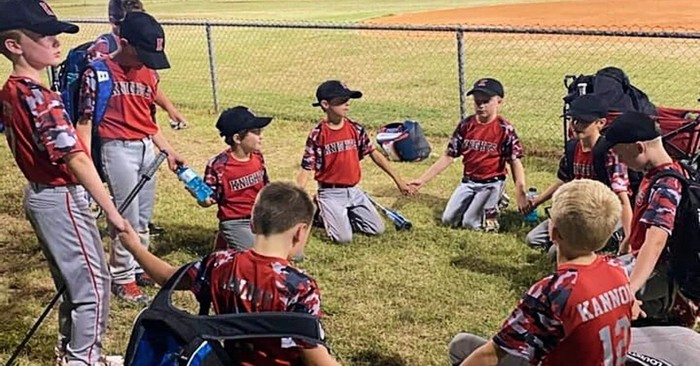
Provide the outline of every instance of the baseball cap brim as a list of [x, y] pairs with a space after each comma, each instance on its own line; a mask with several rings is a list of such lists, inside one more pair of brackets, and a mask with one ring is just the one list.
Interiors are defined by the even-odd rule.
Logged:
[[79, 29], [77, 25], [71, 23], [55, 20], [45, 22], [41, 23], [33, 24], [29, 26], [24, 26], [24, 28], [42, 35], [48, 36], [57, 35], [63, 33], [73, 34], [78, 33]]
[[254, 121], [251, 125], [251, 129], [259, 128], [263, 128], [267, 126], [272, 120], [274, 118], [270, 117], [255, 117]]
[[[354, 90], [349, 90], [345, 93], [340, 93], [340, 95], [335, 95], [324, 97], [323, 100], [331, 100], [337, 98], [360, 99], [363, 95], [364, 94], [360, 91]], [[313, 105], [311, 106], [318, 107], [321, 105], [320, 100], [311, 104]]]
[[157, 70], [166, 69], [170, 68], [170, 65], [166, 55], [164, 52], [157, 52], [149, 51], [138, 48], [136, 48], [139, 60], [150, 69]]
[[607, 139], [606, 140], [605, 136], [601, 136], [594, 146], [594, 150], [593, 155], [596, 156], [600, 156], [602, 152], [606, 154], [608, 153], [606, 152], [615, 146], [619, 143], [611, 141]]
[[498, 95], [498, 93], [492, 90], [484, 88], [474, 88], [467, 92], [467, 96], [474, 94], [476, 92], [480, 92], [492, 97]]
[[598, 119], [602, 118], [597, 115], [588, 113], [578, 113], [569, 111], [560, 117], [571, 117], [572, 119], [586, 123], [590, 123]]

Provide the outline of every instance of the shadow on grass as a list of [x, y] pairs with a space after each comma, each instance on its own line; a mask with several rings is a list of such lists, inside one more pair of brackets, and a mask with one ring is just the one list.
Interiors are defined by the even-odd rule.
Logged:
[[392, 366], [403, 366], [407, 365], [406, 361], [399, 355], [395, 353], [389, 354], [384, 354], [380, 351], [374, 350], [366, 350], [368, 349], [353, 353], [349, 358], [349, 359], [353, 365]]
[[171, 225], [163, 222], [165, 232], [152, 240], [155, 244], [154, 254], [160, 257], [165, 256], [173, 252], [181, 250], [189, 251], [200, 257], [207, 255], [213, 250], [215, 237], [217, 229], [216, 227], [199, 225], [187, 225], [179, 224]]

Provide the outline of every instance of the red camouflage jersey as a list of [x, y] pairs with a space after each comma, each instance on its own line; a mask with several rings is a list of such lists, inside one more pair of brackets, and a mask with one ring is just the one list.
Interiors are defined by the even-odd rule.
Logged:
[[[155, 135], [159, 130], [154, 118], [155, 98], [157, 93], [159, 80], [156, 72], [144, 66], [127, 68], [121, 66], [109, 58], [104, 58], [106, 64], [111, 72], [114, 83], [114, 88], [106, 110], [105, 115], [98, 128], [99, 135], [103, 138], [113, 139], [136, 140]], [[83, 75], [79, 101], [81, 117], [92, 118], [94, 107], [96, 91], [96, 79], [94, 73], [91, 69], [87, 69]]]
[[18, 166], [28, 181], [38, 183], [55, 186], [78, 184], [77, 180], [64, 163], [63, 158], [70, 154], [78, 152], [84, 152], [85, 148], [79, 139], [69, 119], [60, 96], [30, 78], [11, 76], [4, 85], [0, 93], [0, 122], [5, 125], [8, 144]]
[[493, 340], [504, 351], [515, 356], [527, 359], [532, 365], [553, 366], [557, 365], [602, 366], [623, 364], [630, 342], [630, 320], [634, 298], [630, 292], [628, 275], [622, 265], [613, 259], [608, 260], [598, 256], [593, 263], [586, 265], [565, 264], [558, 266], [556, 273], [541, 280], [529, 289]]
[[[200, 302], [210, 300], [216, 314], [263, 312], [269, 311], [306, 313], [321, 318], [320, 293], [316, 282], [302, 271], [291, 266], [287, 260], [281, 258], [269, 257], [259, 254], [252, 250], [239, 251], [231, 250], [216, 251], [193, 266], [188, 274], [193, 284], [192, 291]], [[287, 366], [299, 364], [301, 354], [300, 349], [314, 347], [303, 342], [288, 338], [281, 339], [263, 339], [244, 342], [244, 346], [226, 343], [226, 349], [240, 359], [240, 365], [247, 366], [269, 365], [274, 366]]]
[[250, 218], [253, 205], [259, 191], [269, 183], [269, 179], [262, 154], [258, 151], [251, 153], [249, 161], [239, 161], [232, 156], [230, 147], [208, 161], [204, 175], [204, 182], [215, 192], [215, 199], [218, 205], [218, 217], [220, 221], [236, 219]]
[[[579, 141], [574, 152], [573, 161], [573, 175], [571, 177], [567, 168], [568, 164], [565, 153], [561, 158], [557, 175], [560, 180], [567, 182], [577, 179], [588, 179], [597, 180], [597, 178], [593, 162], [593, 150], [583, 151], [582, 143]], [[608, 173], [608, 178], [612, 191], [616, 193], [625, 192], [629, 192], [630, 187], [627, 166], [619, 161], [618, 156], [610, 149], [607, 154], [606, 159], [606, 170]]]
[[655, 184], [651, 186], [652, 180], [655, 175], [666, 169], [673, 169], [683, 175], [683, 170], [678, 162], [674, 162], [657, 167], [647, 172], [641, 182], [634, 204], [631, 233], [629, 242], [632, 250], [637, 251], [641, 248], [646, 238], [646, 230], [652, 226], [659, 227], [671, 235], [674, 228], [676, 210], [680, 202], [682, 194], [682, 184], [676, 179], [672, 177], [667, 177], [657, 180]]
[[353, 186], [359, 183], [361, 176], [360, 160], [373, 152], [375, 148], [372, 144], [367, 133], [361, 125], [346, 118], [341, 129], [335, 131], [329, 127], [326, 119], [322, 120], [309, 134], [301, 164], [302, 169], [315, 171], [315, 180], [321, 183]]
[[507, 121], [499, 116], [494, 120], [488, 123], [479, 123], [473, 114], [460, 122], [454, 132], [447, 146], [446, 155], [455, 158], [461, 156], [464, 167], [463, 173], [465, 178], [477, 180], [485, 180], [507, 174], [506, 163], [523, 157], [523, 148], [513, 126]]

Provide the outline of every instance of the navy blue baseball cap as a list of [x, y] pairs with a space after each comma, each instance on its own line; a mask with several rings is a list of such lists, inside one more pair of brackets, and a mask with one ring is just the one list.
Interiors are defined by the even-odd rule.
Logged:
[[349, 89], [345, 84], [338, 80], [327, 80], [318, 86], [316, 93], [317, 102], [313, 103], [312, 106], [316, 107], [320, 106], [320, 102], [323, 100], [329, 101], [336, 98], [358, 99], [362, 97], [362, 92]]
[[231, 136], [241, 131], [246, 130], [262, 128], [266, 126], [272, 121], [273, 117], [259, 117], [251, 110], [247, 107], [243, 106], [235, 106], [237, 107], [230, 108], [222, 112], [216, 123], [216, 127], [220, 132], [221, 137]]
[[165, 52], [165, 35], [162, 27], [155, 18], [144, 12], [129, 12], [119, 24], [119, 29], [120, 37], [126, 39], [136, 50], [140, 61], [149, 68], [155, 70], [171, 68]]
[[606, 117], [608, 113], [608, 107], [603, 101], [594, 94], [587, 94], [579, 97], [571, 103], [568, 110], [564, 115], [571, 117], [573, 120], [588, 123]]
[[467, 95], [471, 95], [476, 92], [481, 92], [489, 96], [495, 96], [504, 97], [504, 89], [502, 84], [498, 80], [491, 78], [483, 78], [478, 80], [474, 83], [473, 88], [467, 92]]
[[656, 121], [646, 114], [641, 112], [633, 111], [629, 111], [622, 114], [614, 120], [610, 126], [605, 130], [605, 134], [601, 138], [601, 144], [606, 150], [618, 144], [642, 142], [652, 140], [661, 136], [661, 132]]
[[2, 0], [0, 3], [0, 31], [19, 29], [26, 29], [44, 36], [50, 36], [62, 33], [68, 33], [73, 34], [79, 32], [79, 27], [75, 24], [59, 21], [51, 8], [45, 1], [37, 0]]

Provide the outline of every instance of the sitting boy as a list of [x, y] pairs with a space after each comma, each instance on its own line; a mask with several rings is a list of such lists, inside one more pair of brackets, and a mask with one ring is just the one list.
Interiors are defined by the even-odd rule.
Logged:
[[[292, 184], [275, 182], [268, 185], [261, 190], [253, 207], [252, 218], [256, 236], [252, 249], [241, 251], [231, 249], [214, 252], [197, 263], [190, 274], [182, 280], [178, 288], [182, 290], [192, 290], [199, 300], [210, 299], [216, 314], [271, 311], [307, 313], [321, 317], [320, 292], [316, 283], [312, 278], [292, 266], [289, 259], [301, 253], [306, 245], [315, 208], [307, 193]], [[309, 345], [289, 339], [259, 339], [225, 346], [233, 358], [239, 360], [241, 365], [297, 365], [300, 361], [307, 365], [339, 365], [324, 346]], [[125, 233], [120, 235], [121, 242], [153, 280], [162, 285], [178, 270], [152, 254], [140, 244], [138, 234], [131, 228]], [[228, 286], [233, 281], [241, 286]], [[256, 296], [250, 296], [251, 291], [255, 291]]]
[[605, 364], [622, 365], [628, 351], [634, 297], [629, 288], [629, 280], [624, 268], [615, 260], [610, 261], [593, 253], [602, 247], [611, 235], [619, 219], [621, 208], [619, 200], [611, 190], [600, 182], [584, 179], [563, 184], [554, 195], [549, 228], [550, 236], [558, 249], [558, 267], [554, 274], [543, 279], [530, 288], [494, 338], [483, 345], [462, 362], [461, 366], [496, 365], [508, 355], [523, 358], [532, 364], [549, 365], [599, 366]]
[[[629, 194], [629, 181], [627, 173], [627, 167], [619, 162], [617, 155], [613, 151], [608, 151], [605, 160], [605, 169], [607, 176], [598, 178], [593, 153], [594, 147], [601, 136], [601, 129], [605, 125], [608, 112], [607, 106], [594, 94], [588, 94], [578, 98], [571, 103], [567, 115], [571, 117], [573, 129], [576, 134], [576, 140], [567, 143], [567, 149], [573, 149], [573, 153], [565, 154], [561, 158], [557, 175], [558, 180], [531, 202], [530, 209], [535, 209], [543, 203], [548, 201], [560, 186], [569, 181], [576, 179], [593, 179], [605, 183], [619, 198], [622, 205], [622, 212], [620, 223], [625, 233], [625, 237], [629, 237], [632, 215]], [[545, 220], [527, 234], [526, 240], [529, 245], [549, 250], [551, 243], [548, 232], [549, 220]], [[572, 161], [567, 160], [572, 157]]]
[[442, 215], [442, 222], [447, 225], [490, 231], [497, 231], [499, 227], [498, 220], [499, 202], [504, 190], [507, 171], [506, 162], [510, 165], [515, 186], [517, 204], [520, 211], [526, 211], [528, 203], [525, 192], [525, 174], [521, 159], [523, 155], [523, 148], [513, 126], [498, 114], [503, 102], [504, 92], [502, 84], [497, 80], [490, 78], [477, 80], [467, 95], [473, 95], [474, 103], [474, 114], [467, 117], [459, 123], [450, 140], [445, 155], [439, 159], [419, 178], [408, 183], [417, 190], [443, 171], [457, 158], [461, 156], [464, 167], [461, 183], [452, 194]]

